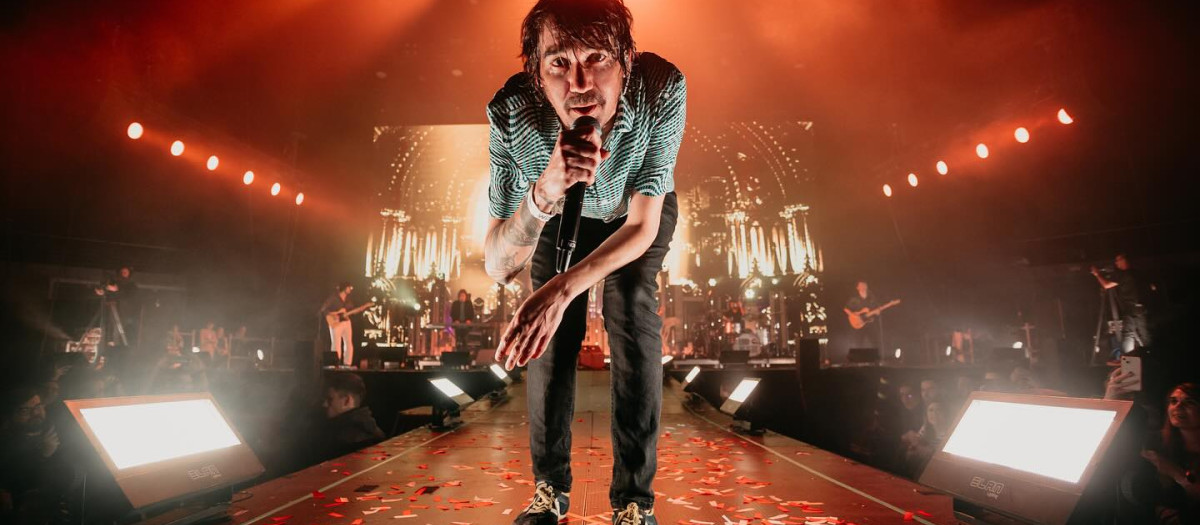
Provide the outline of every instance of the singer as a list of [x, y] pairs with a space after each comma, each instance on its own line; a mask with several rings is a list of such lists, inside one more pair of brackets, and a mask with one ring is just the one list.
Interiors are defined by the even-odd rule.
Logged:
[[[502, 336], [496, 356], [508, 368], [526, 365], [532, 464], [536, 485], [533, 501], [513, 523], [554, 525], [567, 513], [571, 487], [570, 450], [577, 356], [585, 333], [587, 290], [603, 279], [603, 313], [611, 351], [614, 463], [610, 496], [614, 524], [654, 524], [652, 481], [656, 471], [656, 450], [662, 394], [661, 319], [657, 313], [657, 278], [675, 228], [678, 209], [674, 189], [673, 170], [685, 127], [686, 86], [683, 74], [664, 58], [634, 49], [631, 14], [621, 0], [539, 0], [523, 21], [521, 34], [524, 71], [510, 78], [487, 106], [490, 129], [490, 221], [485, 243], [485, 267], [497, 282], [509, 282], [529, 263], [534, 291], [519, 308]], [[577, 243], [568, 270], [556, 273], [556, 240], [569, 187], [585, 182]]]

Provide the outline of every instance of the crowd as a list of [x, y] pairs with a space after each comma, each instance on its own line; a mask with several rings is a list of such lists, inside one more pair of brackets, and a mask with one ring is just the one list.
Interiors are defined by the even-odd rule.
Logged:
[[[1185, 382], [1168, 387], [1166, 396], [1157, 396], [1152, 392], [1164, 390], [1149, 385], [1144, 391], [1134, 389], [1142, 381], [1118, 368], [1108, 375], [1104, 398], [1134, 401], [1121, 439], [1115, 441], [1109, 456], [1114, 467], [1112, 476], [1097, 479], [1092, 483], [1107, 484], [1112, 497], [1102, 502], [1089, 501], [1087, 505], [1099, 505], [1107, 523], [1200, 523], [1200, 401], [1200, 390], [1195, 383]], [[930, 379], [894, 385], [885, 380], [881, 382], [871, 417], [849, 446], [852, 455], [876, 467], [917, 480], [932, 457], [945, 441], [957, 415], [970, 394], [974, 390], [1065, 396], [1064, 392], [1048, 388], [1040, 373], [1024, 365], [989, 370], [981, 377], [964, 374], [956, 375], [953, 382]]]
[[[78, 523], [86, 492], [86, 465], [94, 465], [95, 453], [79, 429], [63, 401], [123, 396], [128, 394], [198, 392], [209, 389], [205, 365], [198, 353], [185, 351], [177, 345], [169, 345], [143, 387], [128, 389], [126, 385], [143, 383], [129, 378], [125, 382], [100, 363], [88, 363], [81, 354], [57, 354], [21, 384], [6, 385], [0, 392], [0, 523]], [[364, 401], [368, 393], [362, 378], [350, 372], [328, 373], [321, 384], [296, 384], [286, 410], [281, 411], [276, 419], [250, 428], [239, 426], [240, 431], [269, 470], [265, 477], [273, 477], [340, 456], [378, 442], [385, 437]], [[241, 407], [222, 404], [222, 408], [237, 424]]]

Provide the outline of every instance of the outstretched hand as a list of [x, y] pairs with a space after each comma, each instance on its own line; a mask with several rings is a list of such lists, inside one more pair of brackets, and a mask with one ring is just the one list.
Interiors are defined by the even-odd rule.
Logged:
[[505, 330], [500, 340], [496, 355], [496, 361], [503, 362], [506, 370], [524, 366], [530, 361], [542, 356], [562, 320], [565, 310], [573, 298], [552, 280], [529, 296], [519, 308]]

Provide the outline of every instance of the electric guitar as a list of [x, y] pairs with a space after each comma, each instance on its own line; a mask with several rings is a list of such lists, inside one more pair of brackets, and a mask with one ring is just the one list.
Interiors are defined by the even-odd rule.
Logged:
[[350, 316], [358, 314], [375, 305], [375, 302], [368, 302], [353, 309], [348, 310], [344, 308], [330, 312], [325, 315], [325, 319], [329, 325], [333, 325], [345, 321], [349, 320]]
[[866, 326], [868, 319], [878, 315], [883, 311], [887, 309], [900, 304], [902, 300], [896, 299], [874, 309], [869, 309], [865, 307], [858, 311], [847, 313], [849, 323], [854, 330], [859, 330]]

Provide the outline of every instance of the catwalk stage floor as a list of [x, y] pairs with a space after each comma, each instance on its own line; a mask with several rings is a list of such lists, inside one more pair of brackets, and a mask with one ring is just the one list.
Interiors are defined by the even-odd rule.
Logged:
[[[494, 408], [477, 403], [464, 413], [465, 425], [441, 434], [423, 427], [350, 455], [251, 488], [236, 497], [233, 511], [235, 523], [277, 525], [397, 523], [505, 525], [527, 504], [532, 491], [523, 383], [511, 388], [512, 400]], [[661, 524], [692, 524], [913, 523], [954, 523], [951, 497], [927, 491], [918, 485], [780, 435], [745, 437], [727, 431], [729, 418], [710, 407], [692, 412], [683, 407], [678, 386], [665, 388], [655, 510]], [[580, 372], [573, 436], [573, 469], [575, 481], [568, 524], [609, 524], [612, 518], [607, 495], [611, 476], [610, 401], [608, 372]]]

